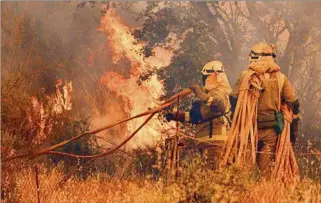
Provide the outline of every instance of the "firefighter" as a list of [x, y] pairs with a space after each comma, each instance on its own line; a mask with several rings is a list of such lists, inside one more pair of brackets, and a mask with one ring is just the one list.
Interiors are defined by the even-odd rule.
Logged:
[[[258, 99], [257, 119], [258, 131], [258, 150], [261, 152], [257, 154], [257, 165], [259, 170], [263, 176], [268, 177], [271, 171], [273, 163], [275, 149], [276, 147], [278, 136], [282, 130], [283, 117], [278, 110], [279, 102], [286, 102], [292, 109], [294, 114], [298, 115], [299, 111], [299, 102], [296, 96], [293, 88], [286, 76], [280, 72], [280, 68], [275, 61], [274, 45], [271, 45], [264, 42], [261, 42], [252, 47], [249, 57], [250, 63], [248, 68], [242, 71], [230, 95], [230, 99], [232, 114], [237, 103], [237, 100], [243, 78], [249, 71], [253, 71], [262, 78], [262, 83], [260, 95]], [[291, 125], [292, 131], [291, 140], [294, 145], [298, 132], [297, 131], [298, 120], [294, 119]], [[293, 117], [298, 119], [298, 116]]]
[[187, 112], [170, 112], [165, 115], [167, 121], [171, 121], [171, 120], [183, 122], [188, 122], [196, 125], [195, 132], [195, 138], [198, 144], [196, 145], [202, 155], [208, 158], [208, 162], [211, 168], [216, 168], [221, 151], [224, 146], [227, 139], [226, 133], [230, 126], [230, 113], [229, 94], [232, 90], [227, 79], [222, 62], [218, 61], [211, 61], [204, 66], [202, 70], [202, 75], [203, 89], [194, 83], [190, 88], [199, 100], [193, 102], [191, 110]]

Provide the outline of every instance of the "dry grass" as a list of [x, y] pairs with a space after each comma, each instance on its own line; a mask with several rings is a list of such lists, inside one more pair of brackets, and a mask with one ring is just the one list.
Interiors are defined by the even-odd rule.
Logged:
[[[74, 177], [70, 179], [61, 187], [56, 187], [61, 179], [63, 174], [56, 169], [47, 172], [40, 175], [40, 188], [41, 202], [51, 203], [64, 202], [72, 203], [87, 202], [135, 202], [139, 203], [148, 202], [178, 202], [182, 195], [181, 189], [176, 185], [166, 187], [160, 182], [155, 183], [147, 179], [143, 180], [130, 181], [128, 180], [120, 180], [116, 178], [111, 178], [102, 174], [98, 174], [89, 178], [85, 181], [81, 179]], [[34, 172], [30, 169], [18, 174], [15, 192], [16, 197], [16, 201], [28, 203], [29, 202], [37, 202], [35, 179]]]
[[298, 183], [298, 184], [286, 187], [279, 183], [272, 182], [266, 181], [262, 181], [258, 183], [242, 197], [242, 202], [255, 202], [268, 203], [273, 202], [284, 203], [289, 202], [293, 203], [300, 202], [310, 202], [317, 203], [321, 202], [321, 187], [320, 183], [314, 182], [308, 179], [305, 179]]
[[[85, 180], [76, 177], [72, 177], [61, 186], [58, 186], [64, 175], [61, 168], [46, 169], [41, 166], [40, 173], [40, 190], [41, 202], [51, 203], [64, 202], [70, 203], [89, 202], [107, 202], [131, 203], [135, 202], [140, 203], [149, 203], [200, 202], [204, 203], [209, 202], [249, 202], [253, 203], [258, 202], [264, 202], [268, 203], [273, 202], [321, 202], [321, 184], [307, 179], [300, 182], [296, 185], [286, 187], [281, 184], [262, 180], [257, 181], [254, 175], [250, 175], [249, 172], [232, 167], [219, 171], [211, 171], [204, 168], [200, 160], [196, 159], [187, 167], [181, 170], [180, 176], [174, 184], [169, 185], [165, 185], [162, 178], [156, 181], [151, 179], [149, 176], [123, 179], [108, 176], [104, 173], [95, 173]], [[35, 179], [35, 172], [30, 168], [22, 171], [16, 174], [10, 174], [15, 176], [15, 187], [10, 188], [11, 198], [3, 199], [3, 202], [37, 202]]]

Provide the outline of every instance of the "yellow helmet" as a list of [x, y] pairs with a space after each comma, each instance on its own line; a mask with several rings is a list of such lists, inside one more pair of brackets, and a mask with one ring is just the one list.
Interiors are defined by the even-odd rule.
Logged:
[[224, 72], [224, 68], [222, 62], [220, 61], [212, 61], [210, 62], [205, 65], [204, 66], [202, 70], [202, 72], [201, 70], [203, 76], [207, 76], [212, 74], [216, 72]]
[[277, 56], [275, 55], [274, 51], [275, 45], [271, 44], [268, 44], [264, 42], [260, 42], [258, 43], [252, 47], [249, 57], [250, 57], [250, 62], [253, 62], [258, 60], [262, 57], [267, 56], [272, 56], [273, 58]]

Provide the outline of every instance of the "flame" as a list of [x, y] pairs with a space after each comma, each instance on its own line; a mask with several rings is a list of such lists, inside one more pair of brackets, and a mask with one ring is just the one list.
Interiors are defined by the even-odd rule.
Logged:
[[[55, 88], [56, 86], [56, 93], [54, 97], [52, 98], [53, 102], [53, 112], [58, 115], [62, 114], [64, 110], [68, 111], [72, 109], [71, 97], [72, 87], [72, 82], [68, 82], [67, 80], [65, 85], [63, 85], [61, 78], [59, 81], [58, 79]], [[61, 85], [63, 91], [60, 90]]]
[[[46, 138], [46, 129], [48, 126], [46, 123], [48, 115], [44, 108], [43, 103], [35, 96], [31, 96], [30, 99], [32, 108], [28, 119], [33, 128], [33, 131], [36, 132], [34, 142], [37, 144], [39, 144], [43, 142]], [[51, 128], [50, 125], [49, 128]], [[38, 132], [37, 130], [38, 127]]]
[[[130, 28], [123, 23], [120, 18], [113, 9], [109, 9], [107, 13], [102, 17], [100, 30], [107, 34], [109, 46], [113, 53], [112, 58], [114, 64], [120, 64], [122, 59], [130, 60], [130, 67], [123, 67], [130, 73], [130, 77], [125, 77], [115, 71], [111, 71], [104, 74], [101, 78], [100, 82], [105, 85], [111, 90], [117, 94], [117, 96], [123, 98], [123, 103], [117, 105], [122, 105], [126, 112], [128, 112], [128, 116], [132, 116], [140, 113], [158, 105], [158, 99], [164, 92], [164, 84], [154, 75], [148, 80], [138, 84], [137, 81], [140, 75], [152, 67], [158, 69], [163, 67], [169, 65], [173, 52], [160, 47], [154, 48], [155, 55], [147, 59], [140, 53], [144, 45], [141, 43], [137, 43], [135, 39], [131, 34]], [[140, 146], [153, 143], [160, 138], [161, 124], [159, 120], [155, 118], [150, 121], [131, 142], [131, 147]], [[127, 132], [132, 132], [143, 122], [143, 118], [126, 123]]]
[[[35, 133], [35, 137], [34, 141], [36, 144], [40, 144], [46, 139], [48, 134], [52, 131], [52, 124], [50, 119], [50, 115], [54, 115], [58, 116], [62, 114], [64, 111], [68, 111], [72, 109], [71, 95], [72, 89], [72, 82], [66, 81], [65, 85], [63, 85], [62, 79], [58, 79], [55, 86], [56, 91], [54, 95], [45, 95], [45, 98], [50, 105], [51, 106], [45, 106], [42, 100], [35, 96], [30, 96], [31, 105], [31, 109], [28, 119]], [[62, 86], [62, 91], [60, 90]], [[42, 90], [44, 91], [44, 87]]]

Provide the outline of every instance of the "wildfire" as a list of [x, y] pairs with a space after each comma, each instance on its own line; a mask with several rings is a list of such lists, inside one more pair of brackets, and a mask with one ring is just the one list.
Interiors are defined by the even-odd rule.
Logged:
[[42, 100], [35, 96], [31, 96], [30, 98], [32, 106], [29, 117], [29, 121], [33, 127], [35, 133], [36, 131], [34, 142], [40, 144], [46, 139], [48, 134], [52, 131], [52, 124], [49, 118], [49, 115], [61, 115], [64, 111], [68, 111], [72, 109], [71, 95], [72, 89], [72, 82], [66, 81], [64, 86], [60, 78], [55, 85], [55, 94], [51, 95], [45, 95], [45, 98], [49, 106], [45, 106]]
[[[122, 59], [130, 60], [130, 75], [128, 79], [118, 73], [113, 71], [108, 72], [102, 76], [100, 82], [116, 93], [119, 97], [124, 98], [121, 104], [125, 110], [131, 116], [146, 111], [149, 107], [153, 107], [157, 106], [158, 99], [164, 92], [164, 87], [162, 82], [158, 80], [156, 75], [154, 75], [148, 80], [138, 84], [137, 81], [141, 73], [148, 71], [150, 67], [161, 68], [169, 64], [173, 53], [160, 47], [154, 48], [155, 56], [146, 59], [139, 51], [143, 48], [143, 44], [137, 43], [135, 39], [131, 34], [131, 30], [121, 21], [120, 17], [116, 15], [114, 10], [109, 9], [105, 16], [101, 20], [101, 26], [100, 30], [107, 34], [109, 42], [109, 46], [113, 54], [112, 58], [114, 64], [119, 64]], [[132, 146], [140, 146], [145, 144], [152, 143], [159, 138], [161, 126], [158, 119], [154, 119], [145, 127], [144, 127], [131, 143]], [[142, 123], [143, 119], [137, 119], [126, 124], [127, 132], [132, 132]]]

